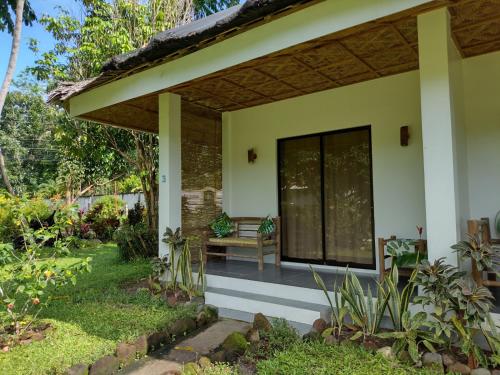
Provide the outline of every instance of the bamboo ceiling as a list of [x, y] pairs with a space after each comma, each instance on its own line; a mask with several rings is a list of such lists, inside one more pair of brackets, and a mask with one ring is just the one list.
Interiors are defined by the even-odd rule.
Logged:
[[[184, 100], [218, 111], [232, 111], [333, 88], [418, 69], [418, 47], [417, 18], [415, 11], [396, 15], [291, 47], [268, 56], [262, 57], [171, 88], [166, 91], [181, 95]], [[478, 55], [500, 50], [500, 0], [456, 0], [450, 7], [452, 34], [461, 55], [467, 57]], [[139, 98], [123, 103], [123, 111], [113, 111], [126, 118], [126, 113], [135, 110], [138, 116], [144, 115], [143, 128], [154, 132], [157, 128], [157, 96], [153, 95], [145, 98]], [[87, 117], [99, 120], [103, 109]]]

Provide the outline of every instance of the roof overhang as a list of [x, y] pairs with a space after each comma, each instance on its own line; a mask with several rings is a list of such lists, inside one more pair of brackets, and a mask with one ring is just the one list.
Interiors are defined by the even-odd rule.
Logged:
[[157, 131], [157, 95], [162, 92], [172, 92], [181, 95], [186, 100], [219, 111], [231, 111], [407, 71], [418, 68], [417, 14], [436, 8], [449, 5], [453, 36], [462, 55], [467, 57], [500, 49], [500, 0], [481, 1], [461, 0], [452, 1], [382, 0], [375, 2], [371, 0], [332, 0], [319, 3], [174, 60], [113, 81], [79, 94], [69, 99], [69, 108], [71, 115], [114, 125], [151, 131]]

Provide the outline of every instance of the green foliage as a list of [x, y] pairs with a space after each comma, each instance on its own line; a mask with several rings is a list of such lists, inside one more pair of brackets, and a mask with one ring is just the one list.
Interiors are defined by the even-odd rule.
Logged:
[[363, 337], [364, 340], [367, 336], [375, 335], [379, 330], [380, 324], [388, 303], [389, 296], [382, 291], [382, 287], [378, 284], [377, 289], [378, 293], [374, 302], [370, 286], [368, 286], [366, 297], [358, 278], [354, 273], [347, 271], [345, 279], [340, 289], [340, 292], [345, 302], [346, 309], [354, 324], [360, 330], [350, 339], [354, 340]]
[[334, 294], [335, 306], [331, 299], [327, 288], [323, 280], [319, 274], [315, 272], [311, 265], [309, 265], [315, 281], [318, 286], [324, 293], [330, 306], [331, 312], [331, 318], [332, 332], [335, 336], [339, 337], [342, 331], [344, 324], [346, 315], [348, 314], [348, 310], [346, 306], [346, 302], [341, 293], [335, 281], [332, 289]]
[[364, 375], [368, 374], [379, 375], [390, 375], [433, 374], [431, 370], [419, 369], [408, 366], [398, 365], [389, 360], [377, 355], [368, 352], [358, 345], [347, 345], [329, 346], [317, 341], [310, 342], [300, 342], [290, 346], [284, 351], [277, 353], [272, 359], [261, 361], [257, 363], [257, 373], [260, 375], [286, 375], [290, 374], [299, 375], [320, 374], [339, 375], [343, 374], [358, 375]]
[[408, 306], [416, 288], [415, 280], [417, 275], [417, 270], [413, 271], [408, 281], [402, 290], [398, 289], [399, 279], [398, 267], [394, 263], [390, 274], [384, 279], [380, 292], [388, 297], [388, 302], [387, 306], [393, 325], [394, 331], [379, 333], [378, 337], [395, 339], [393, 347], [394, 353], [397, 355], [404, 351], [408, 352], [411, 358], [415, 363], [419, 361], [420, 357], [419, 348], [422, 344], [428, 350], [435, 352], [434, 344], [440, 344], [444, 342], [439, 338], [434, 336], [429, 329], [434, 328], [434, 324], [429, 321], [426, 312], [420, 312], [412, 316]]
[[118, 182], [118, 190], [122, 193], [134, 193], [141, 192], [142, 190], [141, 180], [140, 177], [135, 174], [133, 174], [129, 176]]
[[158, 242], [156, 233], [150, 231], [149, 227], [144, 223], [139, 223], [135, 225], [124, 223], [115, 231], [113, 237], [117, 244], [119, 249], [120, 258], [125, 261], [129, 261], [141, 258], [151, 258], [157, 255], [158, 249]]
[[407, 267], [414, 267], [418, 264], [421, 259], [421, 254], [413, 247], [418, 243], [414, 240], [404, 239], [396, 239], [390, 240], [387, 244], [387, 250], [388, 254], [392, 256], [396, 266], [400, 268]]
[[271, 234], [276, 230], [274, 222], [271, 216], [269, 214], [261, 223], [258, 228], [257, 232], [260, 233], [267, 235]]
[[[197, 373], [200, 375], [238, 375], [238, 371], [237, 370], [232, 368], [229, 364], [225, 363], [216, 363], [211, 365], [210, 365], [203, 368]], [[184, 373], [183, 371], [183, 375], [187, 375]]]
[[[15, 14], [15, 12], [17, 1], [15, 0], [5, 0], [0, 2], [0, 31], [5, 31], [6, 29], [9, 34], [12, 34], [14, 29], [14, 20], [11, 14]], [[34, 21], [36, 21], [36, 15], [29, 1], [30, 0], [25, 0], [23, 11], [23, 23], [27, 26], [31, 26]]]
[[500, 263], [495, 256], [494, 250], [490, 244], [481, 242], [479, 235], [471, 236], [473, 235], [468, 235], [469, 239], [468, 241], [460, 241], [452, 247], [459, 255], [462, 259], [470, 259], [475, 261], [479, 271], [485, 271], [494, 269], [495, 265], [499, 267]]
[[63, 374], [70, 366], [80, 363], [90, 364], [103, 356], [113, 354], [119, 342], [132, 341], [139, 336], [163, 329], [177, 319], [188, 316], [193, 316], [194, 311], [185, 307], [174, 308], [167, 306], [161, 299], [146, 292], [130, 292], [122, 288], [123, 284], [134, 283], [150, 275], [151, 269], [148, 261], [142, 260], [126, 263], [120, 261], [117, 248], [113, 245], [83, 248], [68, 257], [58, 259], [58, 265], [62, 267], [80, 262], [91, 256], [93, 272], [78, 275], [76, 285], [68, 284], [53, 291], [53, 299], [50, 305], [40, 312], [39, 317], [43, 322], [50, 323], [54, 328], [43, 341], [15, 347], [8, 352], [0, 354], [0, 366], [2, 373], [16, 375], [34, 375]]
[[[191, 256], [190, 243], [188, 238], [184, 238], [179, 227], [175, 231], [167, 227], [164, 237], [162, 241], [169, 246], [169, 252], [168, 257], [161, 259], [155, 261], [157, 270], [161, 271], [164, 268], [169, 271], [167, 288], [175, 289], [179, 288], [184, 291], [190, 296], [192, 296], [200, 293], [204, 293], [206, 287], [205, 272], [201, 249], [199, 254], [200, 264], [197, 273], [198, 274], [196, 284], [194, 281]], [[163, 267], [157, 265], [161, 262], [166, 262]], [[161, 275], [157, 274], [157, 278]]]
[[85, 222], [90, 224], [92, 229], [100, 240], [107, 241], [111, 240], [115, 231], [120, 225], [123, 215], [123, 208], [125, 204], [122, 200], [115, 196], [105, 196], [96, 201], [85, 215], [84, 220]]
[[394, 331], [384, 332], [377, 334], [378, 337], [395, 339], [393, 346], [393, 350], [396, 355], [398, 355], [404, 351], [407, 351], [415, 364], [420, 360], [419, 346], [423, 345], [428, 351], [435, 352], [436, 350], [433, 344], [442, 344], [443, 341], [435, 337], [429, 329], [433, 327], [433, 324], [428, 320], [427, 313], [423, 312], [420, 312], [412, 316], [409, 311], [405, 311], [401, 317], [401, 329]]
[[[60, 111], [47, 105], [43, 96], [42, 88], [22, 76], [19, 81], [15, 81], [13, 86], [6, 99], [5, 105], [0, 117], [0, 145], [4, 154], [6, 167], [8, 171], [9, 178], [15, 192], [19, 195], [36, 193], [39, 185], [57, 177], [57, 164], [60, 160], [58, 143], [54, 141], [53, 133], [65, 115]], [[0, 180], [0, 188], [4, 181]]]
[[[16, 197], [10, 197], [11, 204], [8, 208], [12, 211], [16, 227], [22, 237], [22, 247], [16, 250], [12, 244], [1, 244], [0, 249], [0, 264], [2, 268], [0, 275], [0, 332], [17, 336], [23, 333], [33, 322], [39, 313], [51, 300], [51, 289], [70, 283], [76, 284], [76, 274], [90, 271], [89, 259], [62, 267], [56, 262], [61, 255], [68, 254], [74, 242], [72, 237], [63, 235], [71, 221], [71, 210], [59, 210], [58, 214], [54, 216], [54, 223], [49, 226], [43, 224], [40, 215], [47, 214], [46, 205], [36, 199], [32, 200]], [[45, 247], [49, 242], [53, 246], [49, 249]], [[4, 196], [3, 200], [9, 200], [9, 196]], [[33, 222], [41, 224], [37, 226], [32, 225]]]
[[233, 223], [228, 215], [224, 212], [216, 218], [210, 225], [210, 227], [214, 233], [218, 238], [223, 238], [228, 236], [233, 233], [235, 228]]
[[125, 261], [130, 261], [139, 258], [150, 258], [155, 257], [158, 251], [158, 245], [157, 232], [151, 230], [145, 222], [144, 208], [138, 201], [133, 208], [129, 210], [126, 221], [115, 231], [113, 238], [117, 242], [119, 250], [120, 258]]
[[419, 265], [416, 279], [416, 283], [422, 287], [424, 294], [415, 298], [415, 303], [420, 303], [424, 306], [433, 305], [434, 309], [431, 314], [437, 323], [433, 326], [435, 338], [445, 337], [451, 342], [458, 339], [457, 344], [469, 359], [469, 365], [474, 368], [478, 362], [485, 364], [486, 359], [481, 350], [474, 341], [474, 336], [479, 332], [479, 328], [488, 318], [492, 305], [493, 298], [490, 291], [484, 287], [478, 287], [473, 280], [464, 278], [464, 272], [460, 272], [457, 268], [444, 263], [444, 257], [431, 263], [425, 260]]

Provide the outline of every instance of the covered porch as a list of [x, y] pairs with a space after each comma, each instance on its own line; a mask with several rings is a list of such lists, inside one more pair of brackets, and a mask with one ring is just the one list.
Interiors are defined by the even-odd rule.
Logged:
[[[461, 262], [449, 246], [466, 237], [468, 219], [488, 217], [492, 223], [500, 206], [500, 115], [497, 99], [500, 95], [500, 7], [497, 1], [399, 1], [363, 2], [366, 12], [339, 2], [325, 1], [288, 9], [285, 17], [272, 14], [247, 31], [235, 30], [235, 36], [224, 35], [217, 44], [198, 45], [195, 53], [147, 62], [131, 74], [117, 75], [109, 82], [90, 81], [84, 91], [70, 98], [70, 112], [75, 116], [105, 123], [160, 133], [160, 229], [182, 226], [186, 234], [198, 235], [223, 210], [230, 216], [280, 216], [282, 220], [282, 267], [275, 267], [272, 255], [261, 273], [253, 263], [233, 258], [223, 262], [209, 261], [207, 300], [219, 305], [253, 309], [257, 300], [268, 307], [269, 315], [298, 314], [308, 304], [314, 313], [321, 313], [325, 302], [306, 265], [314, 262], [332, 287], [332, 281], [342, 277], [347, 264], [373, 287], [379, 271], [377, 239], [395, 235], [400, 238], [417, 238], [416, 226], [423, 226], [430, 261], [444, 257], [447, 263], [469, 269], [470, 265]], [[341, 145], [328, 150], [327, 142], [342, 143], [336, 136], [366, 129], [369, 135], [343, 154]], [[326, 159], [338, 150], [339, 161], [356, 147], [364, 153], [357, 163], [336, 164], [336, 173], [329, 173]], [[302, 177], [309, 185], [286, 184], [287, 173], [310, 172]], [[363, 209], [344, 213], [340, 204], [347, 204], [353, 195]], [[338, 176], [349, 183], [329, 189], [327, 178]], [[287, 140], [299, 142], [290, 146], [296, 160], [283, 159]], [[357, 197], [352, 187], [363, 185], [363, 194]], [[295, 165], [294, 171], [282, 171], [286, 163]], [[257, 155], [254, 163], [248, 160], [249, 149]], [[406, 143], [402, 138], [403, 127], [410, 133]], [[360, 167], [366, 168], [364, 176], [355, 176]], [[284, 200], [288, 188], [296, 195]], [[300, 155], [306, 149], [308, 164]], [[343, 196], [330, 199], [328, 193]], [[311, 193], [298, 197], [296, 192]], [[497, 297], [499, 288], [491, 288]]]

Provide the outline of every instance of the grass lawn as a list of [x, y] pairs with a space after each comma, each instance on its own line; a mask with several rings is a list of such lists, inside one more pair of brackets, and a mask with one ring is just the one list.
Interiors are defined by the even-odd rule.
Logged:
[[0, 354], [0, 371], [2, 375], [55, 374], [63, 373], [70, 366], [79, 363], [91, 363], [104, 355], [113, 353], [117, 343], [131, 339], [167, 326], [173, 321], [180, 317], [192, 314], [192, 310], [184, 308], [170, 308], [162, 301], [144, 292], [130, 294], [119, 288], [120, 283], [145, 277], [150, 273], [149, 261], [138, 261], [131, 263], [123, 263], [119, 261], [116, 245], [109, 244], [77, 250], [71, 257], [63, 258], [61, 262], [73, 263], [81, 258], [92, 257], [92, 273], [80, 275], [76, 286], [66, 286], [57, 291], [55, 300], [40, 314], [40, 318], [51, 323], [54, 328], [43, 341], [15, 347], [9, 352]]
[[401, 365], [396, 361], [390, 361], [379, 355], [375, 355], [365, 350], [356, 344], [332, 346], [328, 346], [320, 342], [299, 342], [288, 349], [284, 351], [276, 353], [271, 359], [259, 362], [257, 365], [258, 375], [307, 375], [311, 374], [320, 375], [342, 375], [346, 374], [353, 375], [364, 375], [368, 374], [377, 375], [428, 375], [437, 373], [428, 370], [418, 369], [408, 366]]

